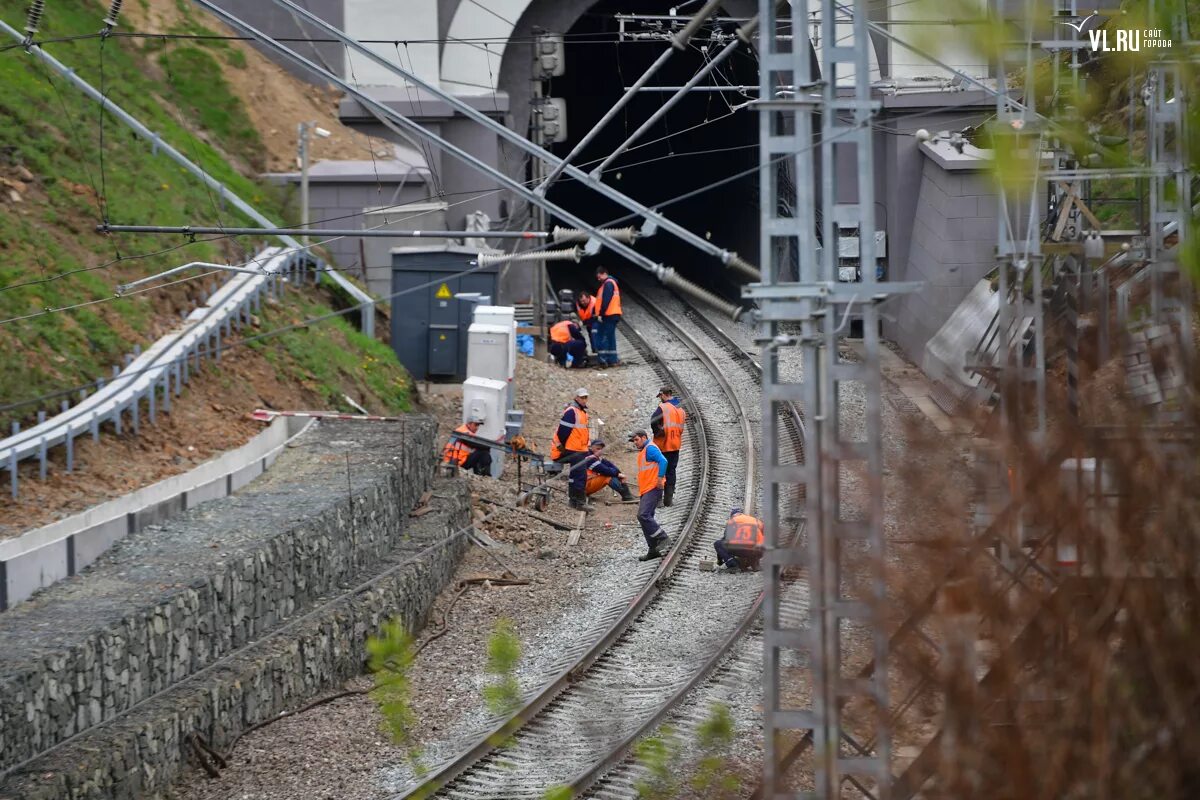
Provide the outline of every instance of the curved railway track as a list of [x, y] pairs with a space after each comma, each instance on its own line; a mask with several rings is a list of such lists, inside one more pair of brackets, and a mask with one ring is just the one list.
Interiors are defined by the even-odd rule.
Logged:
[[[684, 459], [700, 459], [698, 475], [690, 481], [691, 507], [682, 531], [671, 531], [674, 546], [647, 584], [619, 612], [604, 616], [609, 629], [587, 647], [565, 655], [511, 718], [494, 720], [469, 748], [432, 769], [421, 783], [409, 787], [398, 797], [493, 798], [540, 798], [550, 786], [566, 785], [579, 795], [625, 759], [632, 745], [662, 722], [724, 660], [755, 622], [761, 601], [761, 579], [757, 574], [715, 577], [698, 571], [698, 559], [712, 553], [711, 541], [724, 525], [731, 505], [756, 506], [758, 475], [754, 442], [759, 413], [759, 370], [750, 356], [700, 314], [687, 314], [683, 323], [659, 311], [659, 301], [630, 291], [624, 331], [640, 354], [689, 399], [690, 440]], [[784, 416], [797, 458], [802, 458], [803, 428], [798, 413]], [[493, 743], [512, 734], [502, 749]]]

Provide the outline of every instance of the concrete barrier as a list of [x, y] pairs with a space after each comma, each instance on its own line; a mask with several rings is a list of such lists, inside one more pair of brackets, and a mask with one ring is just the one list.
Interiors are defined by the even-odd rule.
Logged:
[[282, 417], [276, 419], [261, 433], [244, 446], [227, 452], [185, 473], [177, 475], [46, 526], [26, 532], [18, 537], [0, 542], [0, 610], [5, 610], [27, 598], [38, 590], [79, 572], [117, 541], [152, 524], [158, 524], [202, 503], [229, 495], [266, 471], [289, 441], [306, 432], [314, 421]]

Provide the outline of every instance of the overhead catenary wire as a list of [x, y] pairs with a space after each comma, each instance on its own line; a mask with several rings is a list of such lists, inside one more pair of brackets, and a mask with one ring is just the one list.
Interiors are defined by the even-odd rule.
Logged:
[[[657, 203], [655, 207], [669, 207], [721, 187], [759, 171], [761, 167], [757, 165], [727, 176]], [[436, 285], [436, 281], [363, 303], [354, 305], [308, 321], [314, 324], [327, 319], [352, 313], [367, 305], [378, 305], [410, 291]], [[768, 163], [772, 165], [781, 163], [794, 156], [820, 146], [820, 136], [814, 136], [814, 142], [793, 152], [779, 155]], [[637, 219], [637, 214], [629, 213], [604, 222], [599, 227], [612, 228]], [[0, 326], [50, 313], [60, 313], [71, 308], [50, 309], [17, 318], [0, 320]], [[309, 250], [342, 237], [331, 237], [331, 239], [291, 249], [296, 250]], [[482, 268], [477, 266], [457, 273], [452, 273], [446, 277], [455, 278], [471, 274]], [[941, 113], [946, 109], [933, 107], [913, 115], [912, 117]], [[852, 125], [835, 134], [831, 141], [850, 134], [855, 130], [856, 125]], [[115, 295], [88, 302], [93, 304], [121, 299]], [[528, 250], [548, 249], [552, 244], [548, 243]], [[337, 268], [326, 268], [327, 272]], [[298, 323], [302, 326], [308, 323]]]

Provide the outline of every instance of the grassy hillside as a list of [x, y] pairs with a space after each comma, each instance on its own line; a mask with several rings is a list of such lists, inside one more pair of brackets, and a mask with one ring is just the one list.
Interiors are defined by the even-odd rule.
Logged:
[[[191, 261], [239, 262], [265, 241], [247, 237], [188, 243], [179, 237], [116, 235], [105, 237], [93, 232], [100, 220], [131, 224], [252, 224], [221, 203], [212, 191], [109, 116], [102, 123], [98, 105], [18, 47], [0, 51], [0, 321], [91, 301], [87, 307], [0, 324], [0, 407], [105, 376], [135, 344], [146, 344], [171, 329], [216, 278], [190, 281], [127, 298], [113, 299], [114, 285]], [[156, 41], [147, 45], [124, 37], [46, 45], [50, 52], [261, 211], [282, 222], [292, 219], [278, 193], [251, 177], [265, 164], [260, 133], [222, 75], [219, 66], [247, 69], [245, 55], [224, 42]], [[314, 401], [339, 402], [343, 384], [360, 384], [379, 405], [406, 406], [407, 381], [389, 349], [355, 336], [343, 323], [262, 341], [257, 347], [275, 364], [281, 380], [293, 380], [314, 351], [324, 353], [321, 378], [313, 383]], [[107, 4], [85, 0], [57, 0], [49, 5], [38, 37], [53, 38], [97, 32]], [[282, 315], [292, 322], [329, 312], [321, 297], [292, 294]], [[178, 0], [154, 0], [177, 4], [180, 32], [206, 32], [200, 14]], [[0, 0], [0, 18], [18, 30], [24, 26], [25, 0]], [[0, 413], [0, 424], [35, 413], [35, 406]], [[308, 348], [290, 344], [296, 335], [304, 335]]]

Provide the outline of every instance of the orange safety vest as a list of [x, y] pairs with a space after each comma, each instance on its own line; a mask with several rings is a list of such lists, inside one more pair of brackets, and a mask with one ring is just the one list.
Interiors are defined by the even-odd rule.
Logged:
[[586, 323], [596, 315], [598, 299], [594, 297], [590, 299], [586, 305], [577, 301], [577, 312], [581, 322]]
[[736, 515], [730, 519], [726, 526], [724, 537], [725, 542], [731, 546], [747, 548], [762, 548], [764, 544], [764, 525], [762, 521], [748, 514], [742, 513]]
[[657, 462], [649, 461], [646, 457], [646, 445], [639, 452], [637, 461], [639, 494], [643, 495], [658, 488], [659, 473], [658, 472], [659, 466]]
[[622, 314], [619, 286], [613, 277], [609, 277], [601, 284], [600, 289], [596, 296], [596, 301], [598, 305], [602, 301], [604, 285], [611, 283], [613, 288], [613, 294], [607, 308], [597, 308], [598, 314], [602, 317]]
[[676, 452], [680, 450], [684, 425], [686, 420], [686, 412], [681, 408], [671, 403], [666, 403], [659, 404], [662, 412], [663, 434], [654, 436], [654, 442], [663, 452]]
[[568, 319], [557, 323], [551, 327], [550, 332], [551, 341], [555, 343], [565, 344], [571, 340], [570, 327], [572, 324]]
[[[473, 448], [458, 440], [452, 435], [445, 447], [443, 453], [443, 463], [454, 463], [460, 466], [464, 464], [470, 453]], [[460, 433], [469, 435], [473, 435], [465, 423], [457, 428], [454, 433]]]
[[586, 410], [573, 402], [567, 408], [573, 408], [575, 413], [575, 423], [565, 422], [565, 413], [559, 424], [566, 425], [572, 429], [566, 443], [560, 443], [557, 438], [557, 429], [552, 439], [550, 455], [552, 460], [556, 460], [562, 457], [566, 451], [579, 452], [586, 451], [590, 443], [590, 431], [588, 427], [588, 416]]

